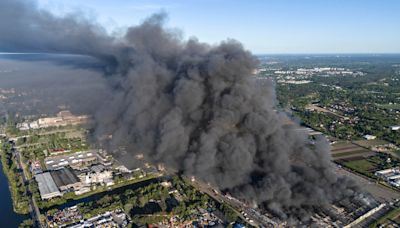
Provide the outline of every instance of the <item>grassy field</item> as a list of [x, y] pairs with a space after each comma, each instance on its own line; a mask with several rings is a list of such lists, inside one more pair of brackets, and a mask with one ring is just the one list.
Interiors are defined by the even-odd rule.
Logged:
[[369, 148], [373, 146], [388, 144], [390, 142], [388, 142], [384, 140], [377, 139], [373, 140], [360, 140], [354, 141], [354, 143], [360, 146], [364, 147]]
[[334, 158], [337, 158], [346, 156], [355, 155], [359, 156], [364, 154], [370, 151], [363, 149], [359, 149], [361, 150], [357, 150], [348, 152], [336, 153], [332, 154], [333, 159]]
[[341, 159], [337, 161], [337, 162], [346, 167], [356, 172], [367, 176], [372, 178], [376, 178], [374, 174], [375, 172], [376, 171], [389, 168], [395, 166], [399, 165], [400, 162], [392, 157], [391, 158], [391, 162], [389, 163], [387, 162], [387, 158], [391, 156], [390, 155], [384, 154], [379, 154], [365, 158], [359, 157], [360, 158], [348, 159]]
[[358, 160], [346, 162], [345, 165], [349, 168], [365, 175], [370, 176], [372, 170], [376, 168], [376, 165], [365, 159], [361, 160]]
[[332, 145], [331, 153], [333, 158], [336, 160], [342, 158], [356, 157], [363, 156], [365, 157], [370, 156], [374, 153], [373, 152], [358, 145], [351, 143], [353, 142], [347, 141], [340, 141]]

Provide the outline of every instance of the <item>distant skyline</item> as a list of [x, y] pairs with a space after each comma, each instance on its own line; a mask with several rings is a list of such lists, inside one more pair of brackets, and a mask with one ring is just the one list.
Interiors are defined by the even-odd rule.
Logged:
[[70, 12], [80, 11], [95, 18], [110, 31], [132, 25], [136, 25], [152, 14], [162, 11], [166, 12], [169, 16], [166, 27], [179, 28], [183, 33], [184, 38], [197, 37], [200, 41], [213, 44], [229, 38], [236, 39], [255, 54], [278, 54], [301, 53], [308, 54], [317, 53], [400, 53], [400, 0], [334, 0], [330, 1], [312, 0], [268, 0], [264, 1], [246, 0], [231, 1], [225, 0], [87, 0], [38, 0], [40, 6], [60, 15]]

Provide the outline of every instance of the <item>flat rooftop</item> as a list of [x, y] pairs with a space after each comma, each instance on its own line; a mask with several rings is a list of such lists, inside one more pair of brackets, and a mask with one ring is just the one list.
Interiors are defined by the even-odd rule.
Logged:
[[35, 179], [38, 183], [39, 190], [42, 197], [49, 194], [60, 194], [60, 192], [50, 173], [49, 172], [45, 172], [45, 173], [36, 174], [35, 177]]
[[45, 158], [45, 162], [47, 169], [56, 169], [69, 165], [73, 165], [71, 166], [81, 163], [79, 162], [83, 162], [96, 159], [98, 158], [98, 154], [96, 150], [90, 150], [92, 151], [78, 152], [71, 154], [56, 156], [49, 157]]
[[66, 186], [72, 184], [74, 184], [81, 181], [79, 179], [76, 175], [70, 168], [62, 168], [62, 169], [51, 171], [51, 176], [53, 177], [55, 184], [59, 187]]

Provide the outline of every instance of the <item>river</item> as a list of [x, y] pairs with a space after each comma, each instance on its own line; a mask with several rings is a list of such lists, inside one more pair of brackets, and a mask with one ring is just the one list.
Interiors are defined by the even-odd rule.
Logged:
[[7, 178], [3, 172], [3, 168], [1, 162], [0, 163], [0, 227], [11, 227], [9, 228], [17, 227], [24, 219], [28, 218], [28, 216], [16, 214], [13, 210], [12, 200], [8, 185], [8, 181]]

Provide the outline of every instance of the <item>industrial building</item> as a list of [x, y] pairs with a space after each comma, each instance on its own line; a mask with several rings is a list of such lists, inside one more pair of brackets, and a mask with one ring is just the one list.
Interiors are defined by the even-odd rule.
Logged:
[[66, 191], [72, 189], [76, 190], [80, 188], [81, 187], [81, 183], [79, 179], [71, 168], [63, 168], [58, 170], [54, 170], [50, 172], [52, 177], [53, 178], [56, 185], [61, 191]]
[[51, 117], [41, 118], [35, 121], [28, 123], [20, 123], [16, 126], [21, 130], [38, 129], [42, 128], [55, 127], [71, 125], [85, 124], [86, 123], [90, 120], [90, 117], [86, 115], [74, 116], [71, 112], [66, 110], [67, 111], [62, 111], [58, 113], [56, 117]]
[[97, 151], [93, 150], [89, 151], [79, 152], [72, 154], [57, 156], [47, 157], [45, 160], [45, 164], [48, 170], [53, 170], [61, 168], [66, 166], [70, 166], [75, 169], [78, 169], [83, 166], [87, 166], [88, 165], [97, 163], [99, 158], [98, 157]]
[[400, 167], [396, 167], [394, 168], [393, 168], [382, 170], [375, 172], [375, 175], [381, 178], [382, 178], [390, 184], [396, 187], [400, 187]]
[[35, 180], [36, 180], [38, 184], [39, 190], [41, 197], [43, 200], [48, 199], [59, 196], [62, 196], [62, 194], [57, 187], [57, 186], [52, 176], [49, 172], [44, 172], [46, 173], [40, 173], [35, 175]]
[[101, 164], [97, 164], [92, 166], [85, 170], [82, 170], [77, 174], [82, 183], [86, 186], [89, 186], [93, 184], [104, 184], [108, 186], [113, 185], [114, 183], [112, 179], [113, 179], [113, 172], [110, 167], [107, 167]]

